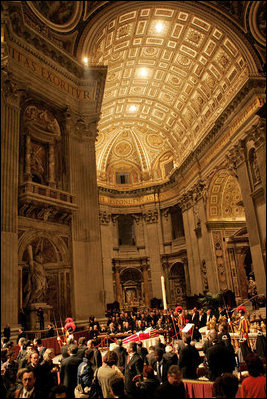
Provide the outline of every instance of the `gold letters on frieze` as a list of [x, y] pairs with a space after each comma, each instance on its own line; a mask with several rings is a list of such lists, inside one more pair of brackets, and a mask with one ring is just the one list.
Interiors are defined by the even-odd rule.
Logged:
[[91, 86], [86, 86], [86, 88], [78, 87], [63, 79], [59, 75], [54, 73], [51, 69], [45, 67], [39, 62], [25, 55], [21, 52], [14, 48], [9, 45], [9, 56], [21, 64], [35, 74], [40, 76], [57, 87], [63, 90], [76, 99], [80, 100], [93, 101], [95, 100], [96, 88], [96, 81], [92, 81]]

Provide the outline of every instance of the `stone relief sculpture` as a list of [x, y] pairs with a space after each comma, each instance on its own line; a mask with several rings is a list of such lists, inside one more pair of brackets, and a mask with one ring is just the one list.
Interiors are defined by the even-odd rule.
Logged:
[[259, 169], [257, 159], [254, 148], [253, 150], [250, 151], [249, 158], [251, 171], [253, 183], [255, 185], [261, 182], [261, 178]]
[[[44, 259], [43, 255], [42, 250], [37, 249], [37, 252], [34, 259], [33, 254], [32, 246], [28, 244], [27, 248], [29, 260], [29, 271], [28, 278], [26, 284], [24, 288], [25, 298], [23, 305], [25, 307], [30, 304], [35, 303], [44, 302], [45, 294], [47, 287], [47, 283], [44, 266]], [[37, 248], [40, 246], [38, 244]]]

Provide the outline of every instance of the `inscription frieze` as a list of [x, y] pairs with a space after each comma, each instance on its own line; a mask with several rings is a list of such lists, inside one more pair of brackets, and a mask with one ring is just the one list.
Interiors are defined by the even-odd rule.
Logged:
[[35, 59], [34, 59], [28, 55], [26, 55], [14, 48], [9, 44], [8, 50], [9, 52], [9, 57], [10, 57], [21, 65], [26, 69], [42, 78], [49, 83], [53, 85], [67, 93], [76, 99], [90, 101], [94, 101], [96, 97], [96, 90], [97, 82], [95, 81], [91, 83], [91, 86], [81, 87], [76, 86], [70, 83], [67, 79], [63, 79], [60, 75], [54, 72], [49, 68], [45, 66]]

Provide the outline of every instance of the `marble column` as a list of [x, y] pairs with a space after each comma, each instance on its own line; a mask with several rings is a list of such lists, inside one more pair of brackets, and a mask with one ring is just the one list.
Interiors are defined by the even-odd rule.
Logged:
[[191, 291], [191, 295], [198, 294], [203, 292], [202, 286], [202, 282], [200, 268], [201, 261], [199, 257], [199, 252], [197, 238], [194, 230], [195, 228], [195, 223], [192, 205], [189, 198], [184, 198], [181, 206], [183, 213], [183, 219], [185, 236], [187, 253], [188, 263], [188, 267], [190, 279]]
[[266, 272], [263, 254], [263, 250], [261, 240], [261, 236], [263, 236], [267, 233], [259, 231], [261, 224], [258, 218], [257, 210], [252, 196], [253, 188], [251, 187], [251, 183], [246, 156], [246, 144], [244, 140], [240, 141], [231, 148], [227, 155], [228, 160], [235, 170], [239, 181], [243, 201], [247, 227], [250, 247], [258, 294], [266, 294]]
[[216, 278], [213, 277], [217, 275], [216, 266], [215, 268], [216, 263], [213, 257], [212, 239], [212, 235], [207, 226], [206, 202], [206, 196], [203, 197], [198, 200], [199, 215], [201, 223], [201, 230], [202, 240], [200, 248], [200, 253], [201, 261], [205, 259], [206, 266], [209, 291], [214, 293], [218, 291], [218, 283]]
[[18, 291], [18, 226], [18, 203], [19, 153], [20, 110], [20, 94], [10, 82], [10, 80], [5, 81], [4, 75], [1, 87], [1, 288], [1, 325], [3, 326], [8, 322], [12, 328], [18, 325]]
[[144, 212], [143, 218], [144, 216], [145, 238], [145, 242], [147, 250], [149, 256], [149, 260], [151, 271], [152, 287], [153, 297], [160, 298], [162, 299], [161, 280], [161, 262], [160, 255], [159, 232], [158, 219], [159, 215], [157, 210], [148, 210]]
[[112, 261], [113, 255], [113, 227], [111, 219], [111, 216], [109, 212], [104, 210], [100, 210], [99, 218], [100, 222], [101, 239], [102, 253], [103, 266], [105, 279], [104, 278], [104, 283], [106, 298], [106, 303], [110, 303], [114, 302], [115, 298], [114, 296], [113, 281]]
[[69, 165], [70, 175], [70, 185], [71, 193], [75, 194], [78, 210], [74, 213], [72, 221], [73, 273], [74, 312], [76, 319], [84, 320], [88, 320], [88, 314], [93, 313], [96, 317], [100, 317], [104, 316], [105, 308], [105, 299], [103, 267], [100, 235], [99, 212], [98, 195], [96, 173], [95, 148], [95, 140], [97, 132], [96, 124], [98, 119], [95, 115], [90, 116], [77, 115], [68, 110], [66, 114], [66, 129], [68, 136]]

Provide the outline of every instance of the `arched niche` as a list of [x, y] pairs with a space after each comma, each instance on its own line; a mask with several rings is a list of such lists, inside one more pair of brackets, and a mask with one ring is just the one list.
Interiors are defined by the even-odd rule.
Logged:
[[184, 301], [184, 298], [186, 294], [186, 282], [184, 265], [182, 262], [178, 261], [171, 265], [169, 271], [168, 279], [169, 279], [170, 301], [170, 303], [174, 305], [177, 304], [181, 305]]
[[242, 199], [240, 187], [238, 182], [236, 178], [226, 170], [222, 169], [214, 175], [210, 184], [208, 195], [207, 208], [207, 217], [209, 221], [245, 221], [245, 215], [244, 210], [242, 204]]
[[125, 268], [120, 274], [120, 279], [122, 287], [123, 300], [124, 306], [138, 306], [142, 300], [143, 296], [143, 276], [140, 270], [136, 268]]
[[29, 269], [29, 263], [28, 246], [32, 246], [33, 258], [34, 259], [37, 252], [42, 252], [44, 259], [44, 266], [47, 283], [47, 290], [45, 294], [45, 302], [51, 306], [55, 312], [55, 316], [58, 321], [71, 313], [71, 260], [69, 250], [65, 242], [61, 237], [51, 233], [43, 231], [30, 230], [21, 235], [18, 246], [18, 262], [19, 284], [19, 299], [20, 307], [23, 307], [23, 304], [25, 296], [24, 289], [28, 277]]

